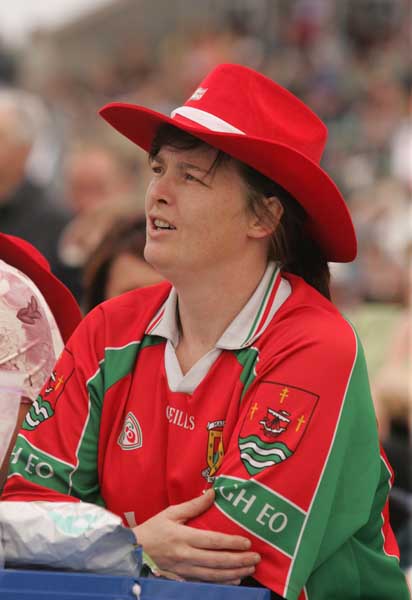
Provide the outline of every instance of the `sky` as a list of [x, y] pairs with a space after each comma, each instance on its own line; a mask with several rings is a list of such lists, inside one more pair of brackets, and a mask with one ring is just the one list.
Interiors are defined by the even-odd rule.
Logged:
[[20, 45], [24, 43], [30, 33], [31, 30], [39, 27], [46, 28], [60, 25], [86, 13], [98, 7], [111, 3], [114, 0], [0, 0], [0, 38], [8, 44], [15, 45]]

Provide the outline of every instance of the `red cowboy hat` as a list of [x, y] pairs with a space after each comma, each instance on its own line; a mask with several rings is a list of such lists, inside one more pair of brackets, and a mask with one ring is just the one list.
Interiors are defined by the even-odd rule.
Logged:
[[329, 261], [350, 262], [355, 258], [357, 245], [353, 224], [344, 199], [335, 184], [319, 165], [327, 136], [326, 126], [309, 108], [287, 90], [255, 71], [241, 65], [225, 64], [217, 67], [208, 75], [184, 105], [173, 111], [170, 118], [147, 108], [131, 104], [114, 102], [106, 105], [100, 110], [101, 116], [117, 130], [148, 152], [159, 125], [167, 123], [185, 131], [247, 164], [281, 185], [303, 206], [308, 215], [307, 229], [309, 234], [318, 241]]
[[0, 258], [29, 277], [39, 289], [45, 298], [58, 326], [64, 342], [66, 342], [82, 318], [81, 312], [77, 302], [69, 290], [51, 271], [48, 261], [37, 249], [24, 239], [10, 235], [0, 233]]

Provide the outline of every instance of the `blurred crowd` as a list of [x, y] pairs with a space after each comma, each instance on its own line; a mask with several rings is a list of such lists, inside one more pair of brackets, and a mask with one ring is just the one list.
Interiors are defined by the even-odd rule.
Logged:
[[29, 61], [0, 43], [0, 230], [26, 238], [47, 256], [54, 271], [76, 295], [85, 313], [105, 298], [140, 284], [156, 282], [157, 276], [142, 259], [144, 228], [141, 219], [147, 174], [144, 154], [127, 142], [121, 142], [97, 116], [98, 107], [111, 100], [135, 102], [168, 114], [191, 94], [198, 81], [218, 62], [236, 62], [256, 68], [300, 96], [329, 126], [329, 142], [322, 163], [343, 192], [353, 216], [359, 242], [359, 258], [351, 265], [332, 265], [334, 301], [355, 324], [365, 348], [379, 421], [381, 439], [396, 473], [392, 497], [393, 524], [400, 543], [404, 562], [411, 565], [410, 548], [412, 489], [410, 468], [412, 413], [411, 335], [412, 221], [412, 121], [411, 6], [410, 0], [346, 0], [342, 2], [324, 0], [278, 0], [278, 10], [268, 14], [263, 37], [253, 18], [253, 3], [245, 2], [242, 10], [229, 8], [220, 23], [202, 21], [164, 35], [153, 54], [139, 39], [129, 42], [119, 57], [106, 57], [85, 75], [63, 70], [47, 72], [47, 57], [36, 57], [44, 61], [41, 79], [32, 77]]

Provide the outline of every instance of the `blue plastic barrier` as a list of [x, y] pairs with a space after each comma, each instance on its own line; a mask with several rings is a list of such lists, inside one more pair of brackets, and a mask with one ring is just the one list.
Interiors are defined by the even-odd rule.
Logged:
[[138, 578], [91, 574], [45, 571], [4, 569], [0, 571], [0, 600], [139, 600], [205, 600], [270, 600], [270, 591], [262, 588], [252, 588], [201, 583], [178, 582], [154, 578]]

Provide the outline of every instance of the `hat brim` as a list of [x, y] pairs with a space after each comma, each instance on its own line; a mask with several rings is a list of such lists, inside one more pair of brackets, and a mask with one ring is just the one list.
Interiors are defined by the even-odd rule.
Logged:
[[64, 342], [65, 344], [82, 318], [82, 315], [78, 304], [71, 292], [52, 272], [44, 268], [23, 249], [13, 241], [13, 237], [0, 233], [0, 258], [23, 273], [33, 281], [43, 295], [55, 319]]
[[184, 118], [172, 118], [147, 108], [132, 104], [114, 102], [106, 105], [99, 111], [101, 116], [120, 133], [145, 150], [149, 151], [154, 137], [160, 125], [169, 124], [181, 129], [220, 150], [247, 164], [281, 185], [303, 206], [308, 215], [307, 231], [319, 244], [325, 253], [327, 260], [338, 262], [350, 262], [356, 257], [357, 247], [356, 237], [351, 217], [343, 197], [334, 182], [320, 166], [286, 144], [240, 134], [216, 132], [202, 127]]

